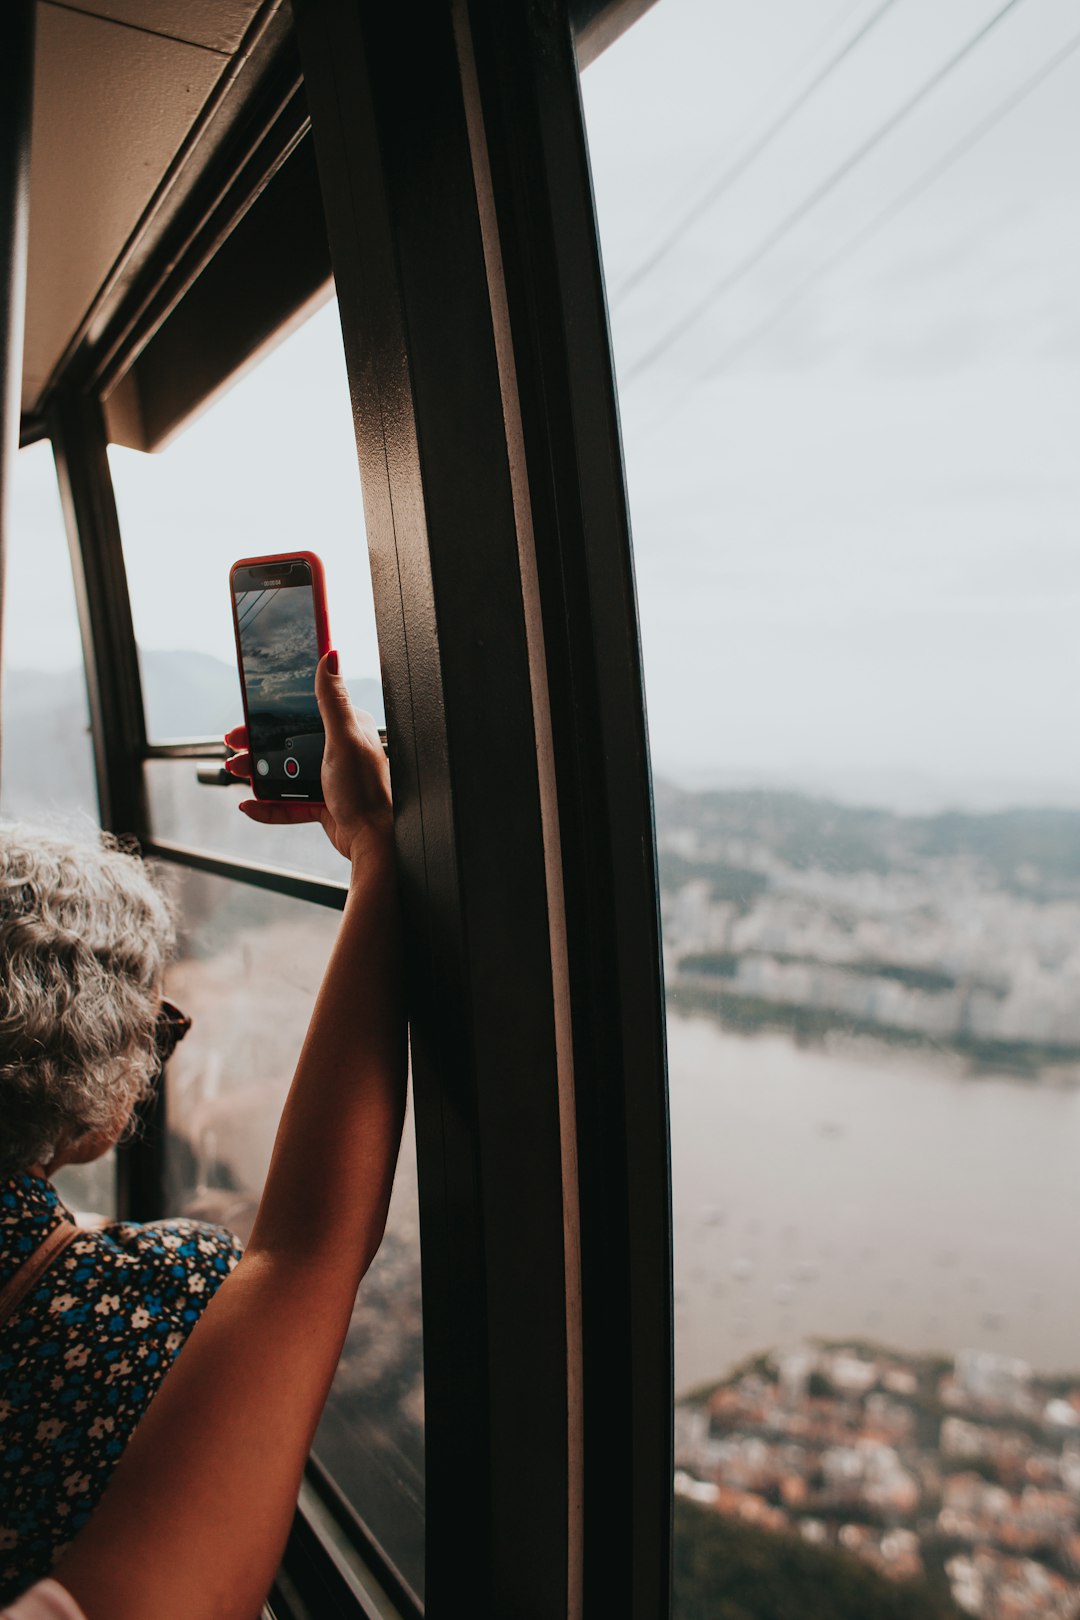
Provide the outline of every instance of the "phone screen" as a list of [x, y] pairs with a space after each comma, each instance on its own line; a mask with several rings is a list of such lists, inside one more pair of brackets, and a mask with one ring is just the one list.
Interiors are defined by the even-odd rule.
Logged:
[[320, 780], [324, 735], [314, 690], [314, 675], [320, 657], [311, 566], [299, 559], [236, 567], [232, 573], [232, 588], [242, 678], [245, 690], [253, 785], [258, 796], [269, 798], [322, 800]]

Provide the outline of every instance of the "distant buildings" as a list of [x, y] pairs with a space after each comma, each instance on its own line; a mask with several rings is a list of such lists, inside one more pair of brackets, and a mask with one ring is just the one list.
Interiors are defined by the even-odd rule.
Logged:
[[898, 871], [834, 871], [824, 867], [793, 867], [768, 848], [734, 841], [757, 885], [733, 898], [733, 840], [673, 826], [661, 829], [662, 873], [665, 847], [678, 852], [680, 862], [666, 873], [663, 913], [667, 978], [682, 992], [710, 998], [719, 1011], [751, 1008], [812, 1010], [855, 1028], [988, 1049], [1034, 1048], [1038, 1063], [1061, 1061], [1080, 1071], [1080, 899], [1039, 897], [1001, 887], [992, 872], [978, 869], [966, 854], [907, 862]]
[[1080, 1383], [1040, 1380], [1023, 1361], [982, 1351], [960, 1351], [952, 1363], [845, 1345], [804, 1347], [779, 1357], [760, 1357], [702, 1396], [680, 1403], [676, 1412], [676, 1491], [724, 1515], [849, 1553], [899, 1581], [936, 1571], [946, 1576], [958, 1607], [982, 1620], [1078, 1620], [1080, 1605]]

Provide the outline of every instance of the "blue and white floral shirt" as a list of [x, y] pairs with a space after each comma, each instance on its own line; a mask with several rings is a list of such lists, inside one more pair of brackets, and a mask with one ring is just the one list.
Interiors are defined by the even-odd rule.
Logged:
[[[203, 1309], [240, 1257], [239, 1243], [225, 1230], [186, 1219], [149, 1224], [117, 1223], [80, 1234], [45, 1273], [0, 1331], [0, 1607], [42, 1576], [89, 1517], [138, 1422]], [[0, 1181], [0, 1288], [61, 1219], [72, 1219], [46, 1178], [24, 1174]]]

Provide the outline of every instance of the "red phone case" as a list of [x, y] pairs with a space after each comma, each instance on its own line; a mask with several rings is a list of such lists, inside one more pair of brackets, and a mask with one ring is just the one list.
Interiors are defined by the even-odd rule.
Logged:
[[[331, 648], [328, 619], [325, 572], [321, 559], [314, 552], [300, 551], [295, 553], [277, 554], [239, 559], [230, 569], [230, 597], [245, 726], [250, 734], [247, 691], [244, 678], [235, 593], [232, 588], [233, 574], [239, 568], [303, 561], [310, 565], [318, 652], [321, 659]], [[281, 800], [273, 795], [260, 792], [254, 772], [249, 781], [254, 797], [266, 802], [291, 803], [296, 801]]]

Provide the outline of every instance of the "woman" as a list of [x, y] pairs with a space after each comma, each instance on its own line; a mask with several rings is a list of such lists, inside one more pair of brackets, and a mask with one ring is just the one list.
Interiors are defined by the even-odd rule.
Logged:
[[[97, 1512], [48, 1580], [14, 1606], [10, 1620], [249, 1620], [265, 1597], [288, 1533], [302, 1470], [349, 1324], [354, 1295], [383, 1235], [404, 1113], [406, 1062], [389, 780], [374, 722], [353, 712], [333, 652], [319, 664], [315, 685], [326, 732], [323, 778], [325, 806], [244, 804], [251, 819], [278, 822], [321, 819], [336, 848], [350, 860], [350, 887], [341, 925], [285, 1107], [258, 1214], [244, 1257], [215, 1297], [134, 1438]], [[250, 775], [250, 758], [242, 751], [230, 764], [237, 775]], [[246, 746], [242, 731], [229, 739]]]
[[[0, 827], [0, 1604], [47, 1571], [60, 1550], [86, 1522], [131, 1434], [196, 1320], [239, 1257], [237, 1241], [220, 1228], [182, 1220], [144, 1226], [125, 1222], [77, 1232], [48, 1177], [62, 1165], [98, 1159], [122, 1136], [187, 1022], [162, 996], [162, 976], [175, 939], [170, 907], [139, 860], [107, 842], [95, 847], [11, 825]], [[52, 1262], [37, 1280], [23, 1263], [46, 1242]]]

